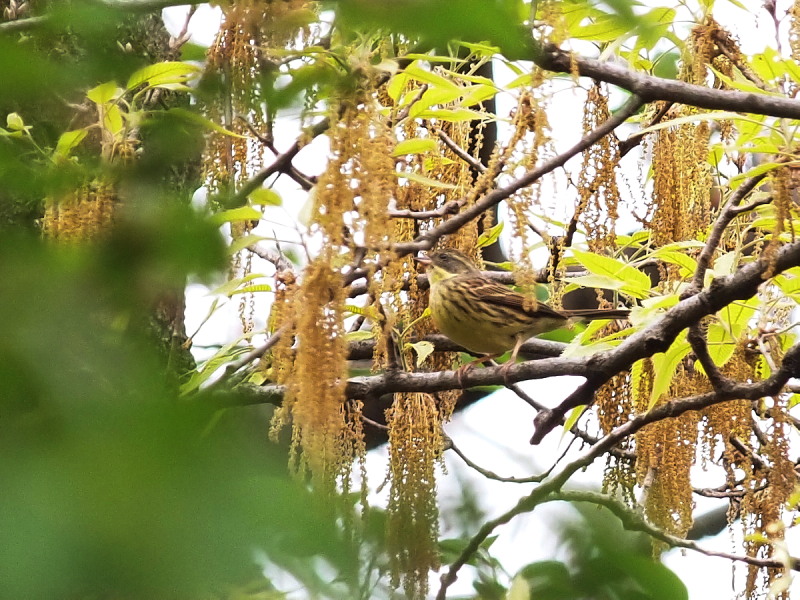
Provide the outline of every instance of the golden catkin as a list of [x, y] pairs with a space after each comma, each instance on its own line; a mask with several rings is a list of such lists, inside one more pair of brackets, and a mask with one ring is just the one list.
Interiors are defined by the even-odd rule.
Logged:
[[771, 180], [773, 191], [773, 197], [772, 204], [775, 210], [775, 223], [769, 241], [762, 251], [762, 257], [768, 261], [770, 265], [763, 275], [764, 280], [772, 277], [774, 270], [774, 261], [782, 242], [782, 236], [788, 224], [791, 241], [795, 241], [795, 234], [790, 213], [792, 204], [792, 178], [793, 170], [787, 166], [772, 171]]
[[[587, 241], [590, 249], [597, 254], [616, 247], [616, 234], [615, 230], [620, 196], [616, 178], [616, 170], [619, 160], [619, 152], [615, 137], [608, 135], [582, 153], [582, 163], [579, 174], [578, 185], [579, 202], [576, 211], [586, 230]], [[595, 129], [610, 117], [607, 94], [597, 83], [589, 89], [584, 110], [583, 131], [587, 133]]]
[[341, 274], [330, 267], [330, 257], [323, 254], [306, 268], [304, 276], [292, 300], [294, 306], [296, 346], [292, 372], [286, 377], [286, 392], [283, 404], [277, 412], [275, 419], [279, 421], [291, 416], [293, 469], [298, 475], [309, 471], [314, 487], [324, 493], [333, 494], [343, 461], [352, 461], [352, 456], [343, 457], [342, 449], [349, 450], [350, 446], [344, 401], [348, 370], [342, 313], [344, 294]]
[[795, 0], [787, 13], [790, 17], [789, 34], [789, 39], [791, 50], [791, 57], [796, 63], [800, 62], [800, 0]]
[[389, 426], [389, 466], [391, 483], [387, 520], [387, 542], [391, 565], [392, 584], [397, 586], [401, 581], [407, 598], [422, 599], [427, 595], [429, 571], [439, 567], [438, 546], [438, 508], [436, 496], [436, 467], [441, 458], [443, 440], [441, 415], [432, 395], [417, 393], [397, 393], [393, 405], [387, 412], [387, 422]]
[[[684, 537], [692, 525], [693, 491], [690, 478], [690, 469], [695, 460], [700, 414], [691, 410], [679, 416], [647, 425], [636, 434], [636, 449], [637, 453], [636, 470], [638, 484], [647, 487], [644, 509], [649, 520], [665, 532]], [[669, 398], [688, 396], [706, 391], [709, 386], [706, 378], [690, 372], [681, 366], [674, 377], [667, 394], [659, 403], [669, 402]], [[636, 399], [639, 406], [648, 404], [650, 391], [646, 386], [639, 389], [639, 393], [647, 392], [647, 396]]]
[[[539, 88], [543, 84], [541, 71], [536, 70], [531, 87], [521, 91], [513, 121], [515, 131], [513, 135], [514, 147], [509, 146], [509, 150], [503, 158], [508, 170], [523, 170], [527, 171], [536, 167], [540, 155], [551, 147], [550, 129], [546, 114], [546, 102]], [[519, 256], [512, 255], [516, 285], [526, 294], [527, 300], [532, 306], [536, 301], [535, 289], [537, 277], [537, 273], [532, 262], [531, 248], [537, 242], [541, 241], [531, 228], [532, 215], [542, 213], [541, 198], [541, 179], [514, 194], [506, 200], [507, 214], [507, 223], [511, 228], [512, 238], [522, 243]]]
[[[273, 65], [272, 54], [277, 51], [281, 57], [283, 50], [302, 37], [307, 19], [300, 15], [311, 10], [314, 3], [301, 0], [290, 0], [278, 2], [262, 2], [254, 0], [238, 0], [223, 7], [224, 20], [207, 55], [207, 80], [219, 84], [220, 92], [204, 107], [206, 114], [211, 120], [238, 135], [233, 136], [217, 131], [210, 132], [204, 151], [203, 168], [207, 188], [213, 193], [234, 192], [263, 167], [265, 146], [263, 140], [272, 137], [271, 108], [265, 105], [259, 86], [253, 85], [253, 80], [264, 75], [265, 66]], [[251, 272], [252, 254], [247, 250], [242, 250], [232, 255], [229, 280], [246, 277]], [[239, 312], [243, 332], [248, 333], [253, 329], [255, 305], [254, 294], [248, 293], [240, 295]], [[236, 240], [249, 234], [255, 223], [247, 221], [231, 225], [231, 236]]]
[[91, 240], [109, 232], [117, 199], [116, 192], [111, 184], [98, 182], [86, 183], [58, 200], [48, 202], [42, 222], [43, 232], [49, 237], [62, 241], [73, 242]]

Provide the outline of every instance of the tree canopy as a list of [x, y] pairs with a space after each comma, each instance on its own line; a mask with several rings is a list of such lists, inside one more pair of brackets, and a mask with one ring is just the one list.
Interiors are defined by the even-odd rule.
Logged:
[[[797, 563], [786, 543], [797, 514], [796, 380], [800, 373], [796, 320], [800, 274], [797, 150], [800, 133], [800, 4], [746, 6], [734, 0], [663, 2], [565, 0], [233, 0], [212, 2], [222, 17], [210, 48], [192, 42], [198, 3], [190, 3], [180, 30], [167, 32], [160, 11], [183, 2], [164, 0], [0, 0], [0, 416], [3, 494], [0, 595], [21, 598], [212, 598], [453, 596], [453, 584], [468, 580], [479, 598], [686, 598], [686, 588], [658, 559], [664, 549], [679, 548], [729, 559], [739, 574], [733, 595], [786, 598]], [[557, 309], [628, 307], [628, 320], [598, 320], [526, 341], [519, 364], [459, 368], [472, 358], [434, 328], [428, 306], [429, 277], [413, 257], [442, 248], [456, 249], [475, 260], [490, 278]], [[530, 445], [563, 435], [569, 447], [540, 473], [505, 478], [447, 434], [454, 412], [503, 388], [531, 407]], [[561, 526], [568, 559], [533, 562], [511, 574], [491, 549], [501, 526], [554, 501], [572, 504], [577, 516]], [[437, 490], [451, 476], [442, 468], [449, 453], [486, 478], [517, 488], [497, 515], [465, 518], [462, 537], [443, 539]], [[715, 553], [693, 539], [695, 497], [717, 498], [741, 544], [729, 553]], [[224, 304], [234, 307], [235, 335], [210, 348], [191, 348]], [[197, 332], [186, 328], [185, 288], [200, 281], [214, 299]], [[725, 14], [774, 26], [756, 52], [745, 53]], [[563, 375], [583, 378], [564, 399], [538, 397], [524, 383]], [[604, 479], [598, 491], [575, 491], [574, 476], [591, 464], [603, 464]], [[367, 450], [388, 443], [385, 482], [367, 476]], [[387, 487], [385, 507], [371, 494]]]

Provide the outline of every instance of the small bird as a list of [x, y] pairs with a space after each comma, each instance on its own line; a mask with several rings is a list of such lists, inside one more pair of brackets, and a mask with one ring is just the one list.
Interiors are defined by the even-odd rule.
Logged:
[[[630, 311], [626, 309], [594, 309], [558, 311], [541, 302], [536, 302], [528, 309], [525, 305], [526, 297], [486, 277], [467, 256], [453, 249], [443, 249], [429, 256], [417, 257], [416, 261], [429, 267], [430, 296], [429, 303], [432, 318], [438, 329], [454, 342], [475, 353], [485, 355], [476, 362], [498, 357], [509, 350], [513, 353], [504, 368], [509, 368], [514, 364], [521, 344], [531, 337], [566, 326], [573, 319], [592, 320], [626, 318]], [[472, 367], [472, 362], [459, 369], [459, 380], [465, 368]]]

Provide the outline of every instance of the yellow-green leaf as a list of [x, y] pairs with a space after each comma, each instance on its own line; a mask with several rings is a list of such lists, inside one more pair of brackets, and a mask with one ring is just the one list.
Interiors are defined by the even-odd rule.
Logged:
[[654, 375], [651, 394], [648, 406], [648, 411], [652, 408], [663, 394], [668, 391], [674, 375], [680, 363], [690, 350], [690, 345], [686, 338], [686, 331], [683, 331], [676, 339], [667, 351], [663, 353], [657, 353], [652, 358]]
[[[714, 364], [720, 367], [724, 366], [730, 359], [735, 351], [736, 343], [724, 325], [718, 322], [709, 324], [707, 336], [707, 343], [709, 354]], [[702, 372], [704, 372], [702, 365], [698, 362], [695, 366]]]
[[226, 282], [209, 292], [209, 295], [224, 295], [229, 297], [234, 294], [236, 290], [246, 283], [264, 276], [261, 274], [249, 273], [248, 275], [230, 280]]
[[694, 273], [697, 268], [697, 261], [691, 257], [681, 252], [674, 250], [666, 250], [662, 248], [652, 253], [652, 257], [668, 263], [677, 265], [681, 267], [680, 276], [685, 277]]
[[374, 338], [375, 336], [374, 331], [366, 330], [358, 330], [356, 331], [350, 331], [345, 334], [345, 340], [349, 342], [353, 342], [366, 341]]
[[251, 203], [259, 205], [274, 206], [282, 206], [282, 199], [280, 195], [272, 189], [260, 187], [249, 194], [248, 197]]
[[75, 147], [86, 137], [87, 133], [85, 129], [64, 132], [59, 138], [54, 153], [56, 156], [66, 158]]
[[415, 182], [425, 186], [444, 189], [457, 189], [457, 186], [434, 179], [417, 173], [409, 172], [396, 172], [395, 175], [400, 178]]
[[272, 292], [273, 290], [271, 286], [267, 284], [256, 284], [254, 285], [246, 286], [235, 290], [228, 295], [232, 296], [238, 294], [250, 293], [265, 292]]
[[220, 225], [229, 222], [242, 221], [259, 220], [262, 218], [262, 214], [257, 210], [250, 206], [244, 206], [224, 211], [214, 214], [209, 218], [213, 224]]
[[190, 79], [197, 76], [202, 70], [199, 66], [190, 63], [173, 61], [171, 62], [163, 62], [149, 65], [137, 71], [130, 76], [126, 87], [129, 91], [145, 83], [149, 87], [157, 87], [172, 84], [184, 83]]
[[416, 366], [419, 367], [429, 355], [433, 353], [435, 346], [430, 342], [424, 340], [409, 344], [416, 354]]
[[618, 280], [623, 284], [616, 289], [637, 298], [646, 298], [649, 294], [651, 284], [650, 279], [646, 274], [632, 266], [617, 259], [579, 250], [573, 250], [573, 254], [578, 262], [591, 273], [600, 276]]
[[103, 112], [103, 127], [114, 135], [119, 134], [124, 129], [124, 122], [121, 110], [116, 104], [111, 104], [106, 106]]
[[121, 97], [124, 91], [113, 81], [109, 81], [101, 84], [93, 88], [87, 92], [87, 98], [99, 105], [102, 105], [116, 100]]
[[503, 222], [500, 222], [482, 233], [477, 240], [477, 248], [483, 248], [491, 245], [498, 241], [500, 235], [503, 230]]
[[435, 150], [437, 147], [437, 141], [431, 138], [414, 138], [402, 141], [397, 144], [394, 150], [391, 154], [392, 157], [396, 157], [409, 154], [419, 154]]
[[475, 120], [489, 120], [490, 116], [488, 114], [464, 108], [457, 109], [431, 109], [422, 111], [415, 116], [419, 118], [428, 119], [436, 119], [449, 122], [459, 122]]
[[18, 113], [12, 112], [7, 115], [6, 123], [8, 128], [13, 131], [23, 131], [25, 128], [24, 120], [22, 118]]
[[193, 111], [181, 108], [172, 108], [165, 112], [170, 116], [177, 118], [186, 122], [201, 125], [207, 129], [222, 133], [228, 136], [247, 140], [247, 136], [236, 133], [226, 129], [213, 121]]
[[564, 432], [568, 432], [578, 421], [584, 412], [588, 405], [581, 405], [572, 409], [566, 418], [563, 429]]

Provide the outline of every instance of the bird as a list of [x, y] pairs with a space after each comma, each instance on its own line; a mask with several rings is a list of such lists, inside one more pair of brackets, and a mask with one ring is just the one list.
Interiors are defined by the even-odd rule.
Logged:
[[511, 349], [511, 357], [503, 367], [505, 376], [509, 368], [514, 364], [521, 345], [529, 338], [567, 326], [572, 320], [623, 319], [629, 315], [629, 309], [598, 309], [556, 310], [542, 302], [534, 301], [531, 306], [529, 298], [483, 275], [471, 259], [455, 249], [444, 249], [431, 254], [414, 258], [428, 269], [430, 287], [429, 300], [430, 314], [438, 330], [455, 343], [482, 357], [459, 368], [459, 382], [465, 371], [476, 363], [500, 356]]

